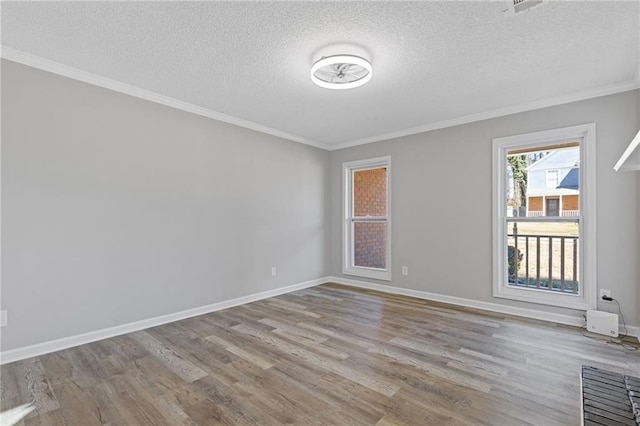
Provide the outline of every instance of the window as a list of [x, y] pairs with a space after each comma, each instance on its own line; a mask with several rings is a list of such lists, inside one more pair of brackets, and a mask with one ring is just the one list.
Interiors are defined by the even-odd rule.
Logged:
[[595, 123], [578, 126], [493, 139], [493, 178], [494, 182], [493, 205], [493, 239], [494, 273], [493, 296], [498, 297], [577, 309], [590, 309], [596, 307], [595, 159]]
[[344, 195], [343, 261], [343, 274], [386, 280], [391, 280], [389, 192], [389, 177], [390, 157], [384, 157], [366, 160], [343, 163]]

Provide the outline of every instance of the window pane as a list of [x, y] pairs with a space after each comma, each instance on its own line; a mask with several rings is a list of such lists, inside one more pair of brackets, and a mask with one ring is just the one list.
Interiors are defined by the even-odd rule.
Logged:
[[354, 266], [371, 268], [386, 269], [387, 224], [386, 222], [354, 222]]
[[575, 294], [579, 294], [579, 252], [578, 248], [579, 240], [579, 222], [550, 222], [542, 221], [540, 222], [508, 222], [507, 245], [508, 285]]
[[506, 172], [507, 178], [507, 203], [506, 208], [508, 217], [531, 217], [552, 216], [575, 217], [579, 216], [580, 147], [578, 141], [549, 146], [543, 146], [526, 150], [521, 149], [508, 151], [507, 156]]
[[[540, 221], [507, 221], [507, 286], [524, 287], [566, 293], [579, 294], [579, 258], [579, 208], [580, 190], [579, 186], [580, 148], [579, 143], [574, 142], [550, 146], [542, 146], [526, 150], [511, 151], [507, 153], [507, 174], [509, 181], [507, 202], [508, 216], [536, 218], [540, 217]], [[549, 222], [552, 217], [575, 217], [575, 221]]]
[[379, 216], [387, 216], [387, 167], [381, 167], [381, 168], [353, 171], [353, 199], [354, 217]]

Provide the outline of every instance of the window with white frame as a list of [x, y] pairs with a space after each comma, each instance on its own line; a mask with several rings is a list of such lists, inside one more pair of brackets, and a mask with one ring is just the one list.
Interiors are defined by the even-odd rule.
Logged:
[[596, 305], [595, 155], [595, 123], [493, 139], [493, 178], [494, 182], [493, 203], [493, 263], [494, 273], [493, 296], [498, 297], [577, 309], [593, 309]]
[[391, 280], [389, 189], [389, 180], [390, 156], [343, 163], [344, 213], [343, 240], [343, 274], [386, 280]]

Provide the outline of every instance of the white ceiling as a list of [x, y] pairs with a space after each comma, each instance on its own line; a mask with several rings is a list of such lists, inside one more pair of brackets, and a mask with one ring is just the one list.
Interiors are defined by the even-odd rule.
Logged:
[[[2, 2], [2, 55], [10, 59], [39, 57], [31, 62], [45, 64], [51, 61], [194, 105], [222, 119], [330, 149], [374, 141], [486, 117], [639, 87], [640, 41], [640, 2], [548, 2], [526, 13], [513, 16], [503, 13], [507, 2], [138, 2]], [[318, 88], [309, 79], [309, 68], [329, 46], [342, 43], [354, 44], [354, 52], [364, 55], [373, 63], [373, 80], [361, 88], [339, 91]]]

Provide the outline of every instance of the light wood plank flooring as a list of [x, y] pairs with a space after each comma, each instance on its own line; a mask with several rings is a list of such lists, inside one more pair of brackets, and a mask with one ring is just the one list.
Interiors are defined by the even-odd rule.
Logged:
[[605, 338], [590, 339], [582, 335], [578, 329], [477, 311], [405, 297], [328, 284], [2, 366], [1, 404], [2, 410], [35, 400], [36, 410], [21, 423], [27, 425], [242, 425], [576, 425], [580, 424], [579, 376], [582, 363], [632, 375], [640, 374], [640, 354], [609, 343]]

